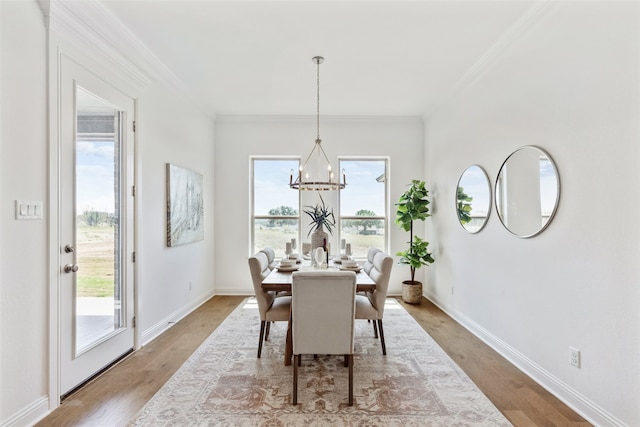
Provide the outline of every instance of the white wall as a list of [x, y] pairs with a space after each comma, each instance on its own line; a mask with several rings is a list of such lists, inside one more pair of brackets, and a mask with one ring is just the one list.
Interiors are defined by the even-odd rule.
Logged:
[[[640, 276], [637, 264], [640, 226], [636, 218], [640, 203], [636, 194], [639, 181], [639, 105], [640, 11], [638, 2], [555, 2], [547, 7], [540, 20], [515, 37], [490, 67], [436, 116], [428, 119], [426, 128], [428, 180], [433, 183], [435, 213], [432, 224], [437, 260], [430, 272], [426, 293], [461, 322], [485, 338], [510, 359], [598, 424], [640, 426]], [[458, 224], [453, 204], [458, 177], [471, 163], [483, 166], [494, 183], [502, 161], [517, 147], [534, 144], [548, 151], [558, 167], [561, 181], [560, 205], [556, 217], [540, 236], [522, 240], [505, 231], [493, 210], [485, 229], [476, 235], [469, 234]], [[579, 370], [569, 365], [569, 345], [581, 349], [582, 365]]]
[[[213, 295], [214, 278], [214, 179], [214, 125], [213, 121], [176, 94], [160, 85], [154, 84], [141, 94], [138, 105], [139, 131], [139, 148], [138, 155], [140, 168], [139, 195], [140, 211], [138, 223], [139, 296], [140, 306], [139, 317], [143, 335], [141, 340], [144, 344], [189, 312]], [[171, 163], [203, 174], [205, 240], [174, 247], [166, 247], [166, 163]]]
[[46, 33], [42, 12], [35, 1], [0, 1], [0, 248], [0, 424], [30, 406], [46, 408], [47, 372], [47, 312], [48, 300], [46, 276], [47, 258], [47, 227], [46, 216], [41, 220], [15, 220], [14, 200], [42, 201], [47, 208], [47, 194], [46, 47]]
[[[314, 146], [315, 134], [315, 117], [244, 117], [224, 116], [216, 120], [215, 177], [216, 208], [215, 229], [215, 278], [217, 294], [252, 294], [253, 290], [247, 262], [251, 250], [250, 239], [250, 156], [298, 156], [304, 159]], [[388, 156], [390, 165], [390, 246], [390, 255], [405, 249], [408, 234], [398, 228], [393, 222], [395, 218], [395, 203], [412, 179], [423, 179], [424, 134], [422, 120], [415, 117], [401, 117], [391, 118], [373, 117], [349, 118], [321, 117], [320, 128], [323, 148], [335, 168], [338, 156]], [[409, 267], [395, 264], [393, 268], [388, 293], [400, 294], [402, 281], [409, 279]], [[327, 204], [335, 207], [336, 193], [327, 193]], [[287, 187], [289, 176], [283, 178], [283, 191], [293, 191]], [[419, 270], [417, 278], [422, 277]]]

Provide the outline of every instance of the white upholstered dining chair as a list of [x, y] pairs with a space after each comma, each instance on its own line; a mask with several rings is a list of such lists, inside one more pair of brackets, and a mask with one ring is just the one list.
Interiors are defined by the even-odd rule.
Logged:
[[257, 356], [260, 359], [263, 341], [268, 339], [270, 326], [270, 322], [277, 321], [288, 321], [291, 307], [291, 296], [276, 296], [274, 292], [268, 292], [263, 290], [261, 286], [262, 282], [271, 271], [267, 255], [262, 251], [257, 253], [248, 259], [256, 300], [258, 304], [261, 324]]
[[348, 368], [349, 407], [353, 405], [353, 362], [356, 273], [349, 271], [316, 270], [294, 272], [292, 279], [292, 332], [294, 361], [293, 362], [293, 405], [297, 405], [298, 379], [298, 372], [302, 354], [319, 354], [344, 355], [344, 363]]
[[275, 259], [275, 252], [273, 248], [269, 247], [265, 247], [259, 252], [264, 252], [267, 256], [269, 268], [271, 270], [276, 267], [277, 263]]
[[[268, 267], [270, 271], [277, 267], [278, 262], [275, 258], [275, 252], [273, 248], [269, 247], [264, 247], [260, 252], [264, 253], [267, 257], [268, 261]], [[287, 291], [280, 291], [275, 293], [276, 297], [286, 296], [290, 296], [292, 294]], [[268, 328], [267, 330], [267, 337], [268, 335]], [[267, 324], [267, 328], [269, 327]]]
[[383, 355], [386, 355], [386, 347], [385, 343], [382, 319], [383, 319], [385, 303], [391, 270], [393, 265], [393, 259], [389, 255], [378, 249], [372, 248], [369, 251], [364, 270], [376, 284], [375, 291], [356, 296], [356, 308], [355, 319], [367, 319], [373, 321], [374, 335], [378, 339], [378, 331], [381, 343]]
[[377, 248], [370, 248], [367, 255], [367, 258], [363, 267], [364, 271], [369, 275], [370, 272], [373, 267], [373, 263], [375, 256], [378, 252], [381, 252], [381, 250]]

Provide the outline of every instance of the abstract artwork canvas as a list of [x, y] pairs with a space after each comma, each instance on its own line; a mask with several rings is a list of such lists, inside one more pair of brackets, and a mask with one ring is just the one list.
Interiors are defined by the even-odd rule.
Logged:
[[166, 163], [167, 183], [167, 245], [171, 247], [204, 239], [204, 227], [203, 186], [203, 176], [196, 172], [172, 164]]

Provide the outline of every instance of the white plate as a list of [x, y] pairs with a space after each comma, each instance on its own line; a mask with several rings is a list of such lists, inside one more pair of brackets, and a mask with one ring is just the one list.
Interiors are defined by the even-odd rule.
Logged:
[[359, 272], [362, 268], [361, 266], [351, 267], [346, 267], [342, 266], [341, 265], [340, 270], [346, 271], [350, 271]]
[[298, 270], [300, 268], [297, 266], [286, 267], [276, 266], [277, 270], [283, 272], [290, 272]]

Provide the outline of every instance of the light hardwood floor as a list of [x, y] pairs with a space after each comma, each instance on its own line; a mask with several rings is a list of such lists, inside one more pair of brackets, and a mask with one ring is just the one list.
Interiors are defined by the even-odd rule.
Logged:
[[[61, 406], [37, 425], [44, 426], [125, 426], [144, 405], [188, 358], [191, 354], [233, 310], [246, 297], [234, 296], [216, 296], [140, 350], [132, 354], [66, 399]], [[458, 324], [425, 298], [419, 305], [410, 305], [402, 303], [418, 322], [465, 372], [503, 414], [516, 426], [590, 426], [586, 421]]]

